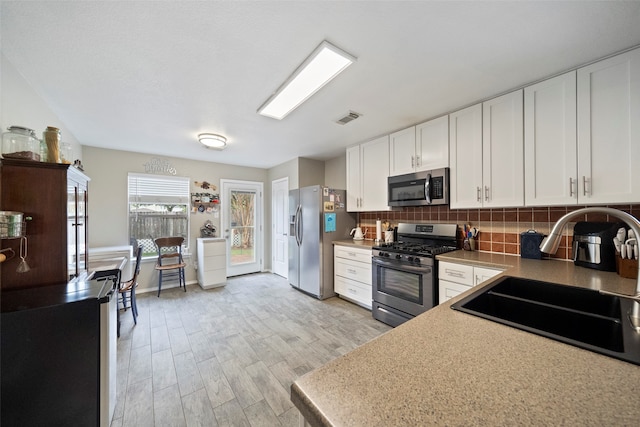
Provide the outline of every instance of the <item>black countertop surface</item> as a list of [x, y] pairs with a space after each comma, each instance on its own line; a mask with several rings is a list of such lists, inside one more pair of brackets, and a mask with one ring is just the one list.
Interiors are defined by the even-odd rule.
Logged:
[[94, 299], [99, 303], [109, 299], [109, 293], [114, 285], [113, 280], [97, 279], [64, 283], [36, 288], [3, 291], [0, 295], [1, 312], [5, 313], [53, 306], [81, 301], [89, 299]]

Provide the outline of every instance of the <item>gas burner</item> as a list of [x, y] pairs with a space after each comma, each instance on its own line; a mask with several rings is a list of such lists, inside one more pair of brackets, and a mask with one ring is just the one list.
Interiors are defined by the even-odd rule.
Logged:
[[[432, 257], [438, 254], [456, 250], [457, 225], [453, 224], [414, 224], [400, 223], [398, 229], [398, 233], [399, 241], [391, 243], [382, 243], [372, 248], [384, 253], [410, 255], [408, 256]], [[400, 259], [402, 257], [390, 257]]]

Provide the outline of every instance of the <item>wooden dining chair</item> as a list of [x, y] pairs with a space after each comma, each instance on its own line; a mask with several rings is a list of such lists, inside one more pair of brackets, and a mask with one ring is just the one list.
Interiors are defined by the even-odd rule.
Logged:
[[160, 294], [163, 280], [177, 277], [180, 287], [184, 287], [184, 291], [186, 292], [185, 274], [184, 269], [187, 266], [183, 259], [182, 252], [182, 245], [184, 241], [184, 237], [161, 237], [154, 240], [157, 248], [158, 256], [157, 262], [155, 268], [159, 273], [158, 286], [158, 298]]
[[137, 326], [137, 321], [138, 311], [135, 292], [138, 285], [138, 277], [140, 270], [141, 259], [143, 250], [143, 245], [139, 245], [137, 248], [135, 268], [131, 279], [127, 281], [121, 281], [118, 291], [119, 293], [119, 302], [121, 302], [125, 311], [127, 310], [127, 302], [129, 302], [134, 322]]

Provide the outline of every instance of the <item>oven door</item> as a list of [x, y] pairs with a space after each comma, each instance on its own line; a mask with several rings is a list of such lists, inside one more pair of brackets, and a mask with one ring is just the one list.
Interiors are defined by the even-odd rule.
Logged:
[[373, 300], [388, 307], [410, 315], [415, 316], [426, 311], [435, 305], [435, 297], [433, 263], [429, 265], [409, 265], [384, 258], [372, 257], [372, 278]]

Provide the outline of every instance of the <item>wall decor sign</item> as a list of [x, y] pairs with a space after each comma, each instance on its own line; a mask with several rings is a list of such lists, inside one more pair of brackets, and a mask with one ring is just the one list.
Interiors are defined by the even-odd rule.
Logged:
[[150, 161], [144, 164], [145, 172], [154, 174], [177, 175], [177, 169], [170, 164], [167, 160], [156, 158], [152, 158]]

